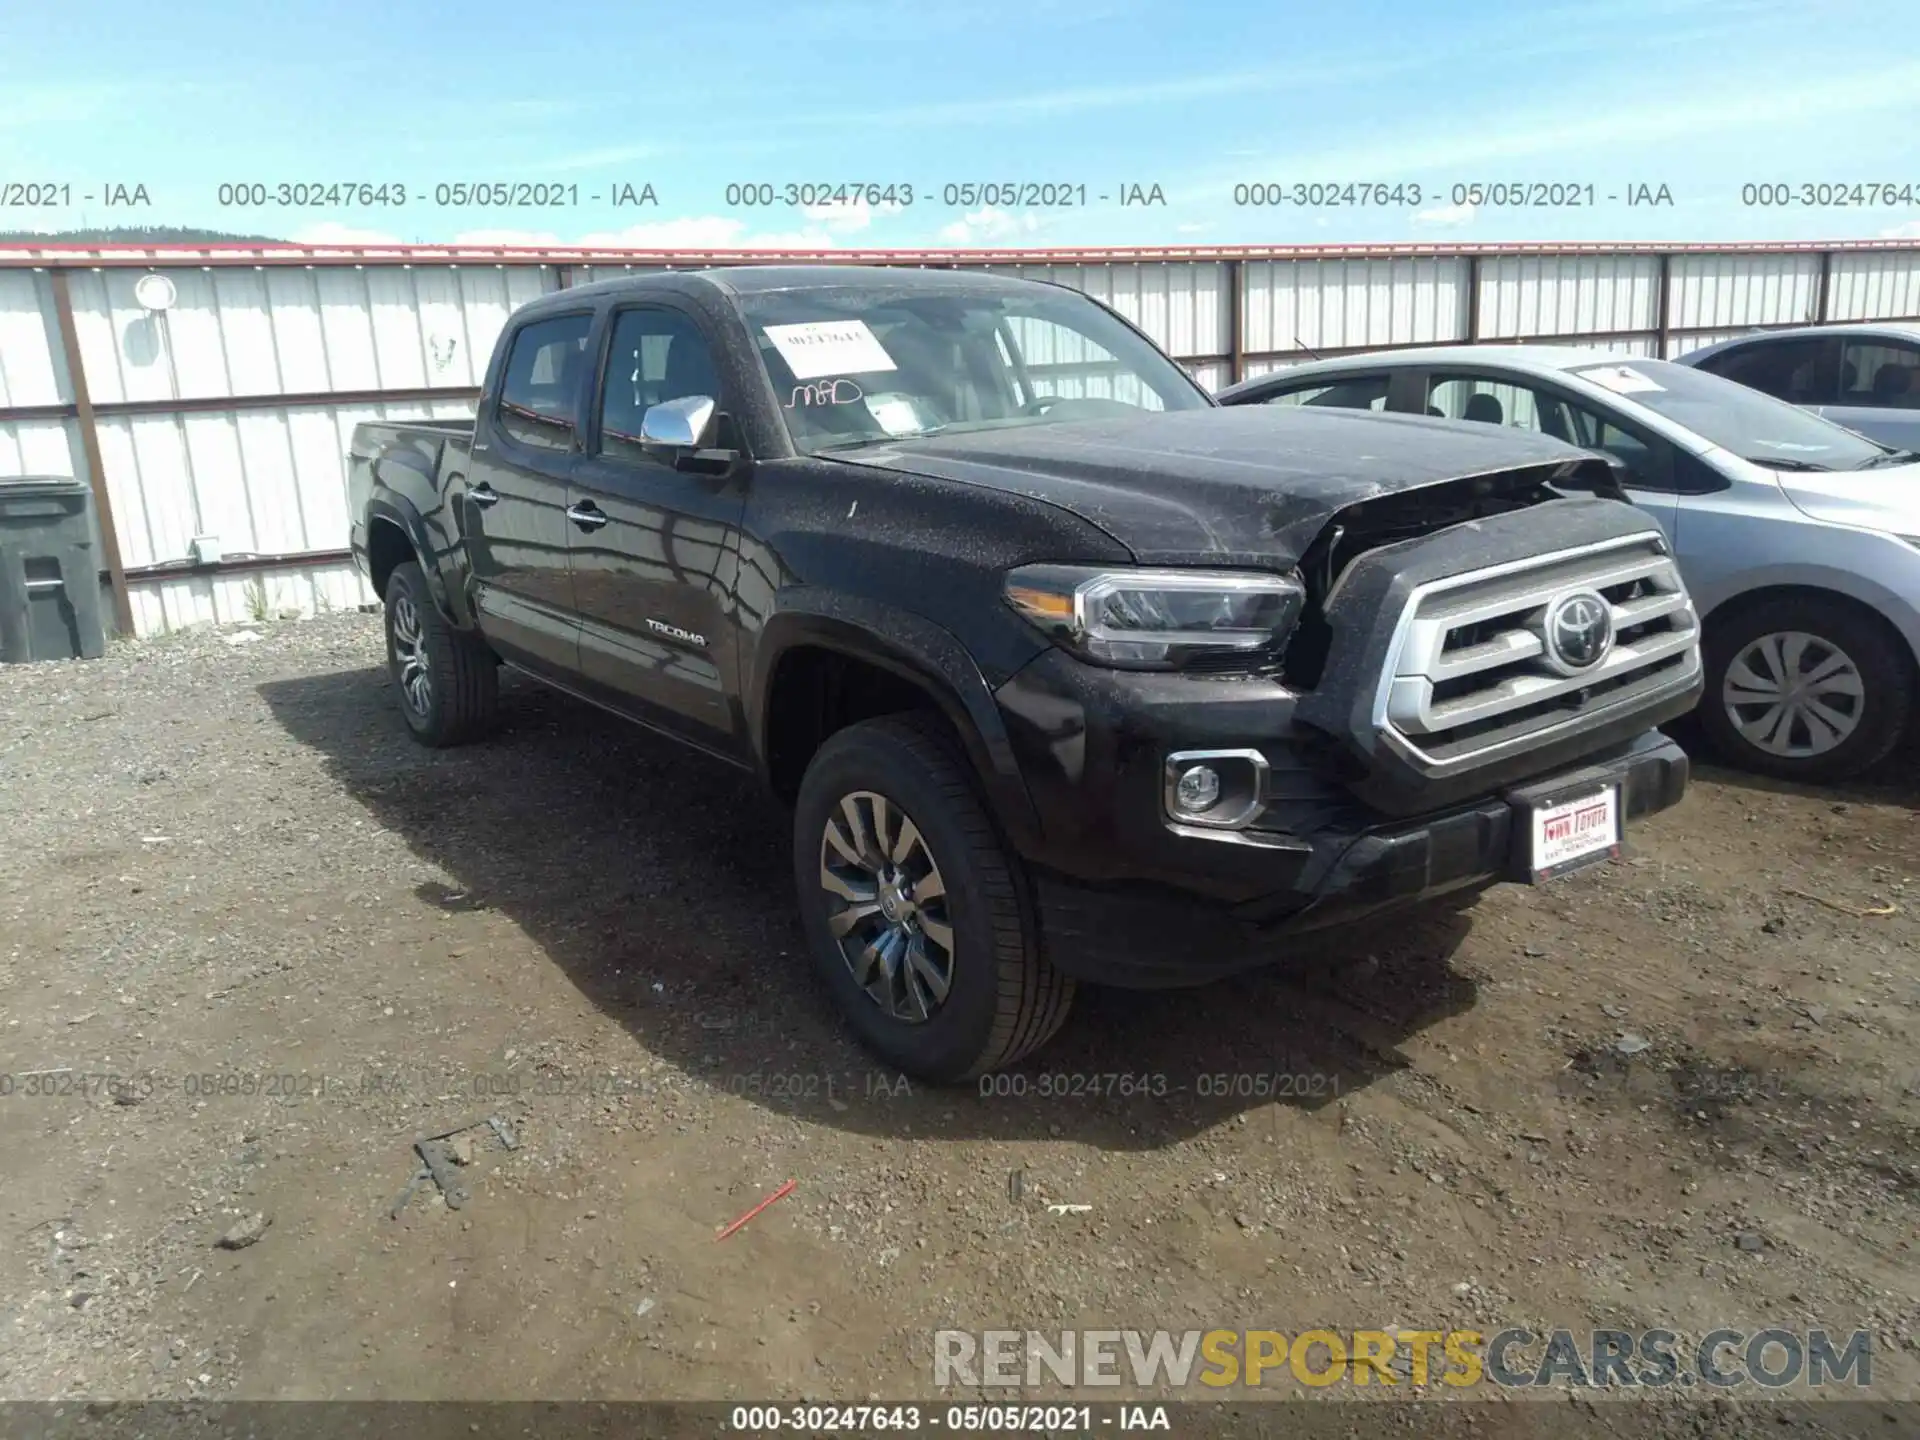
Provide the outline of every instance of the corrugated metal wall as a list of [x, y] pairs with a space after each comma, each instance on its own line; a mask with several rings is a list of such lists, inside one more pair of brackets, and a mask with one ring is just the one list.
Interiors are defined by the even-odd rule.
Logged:
[[[257, 264], [226, 255], [205, 264], [98, 265], [65, 256], [77, 350], [96, 419], [100, 463], [131, 591], [134, 628], [143, 635], [196, 623], [354, 606], [374, 599], [340, 553], [347, 544], [344, 459], [353, 425], [362, 419], [466, 416], [495, 339], [515, 306], [554, 288], [664, 267], [665, 261], [571, 260], [559, 252], [478, 263], [411, 254]], [[931, 255], [889, 257], [889, 263], [983, 264], [994, 271], [1070, 285], [1107, 302], [1154, 338], [1210, 389], [1316, 352], [1467, 340], [1572, 339], [1631, 354], [1675, 354], [1755, 326], [1808, 323], [1824, 306], [1833, 320], [1920, 315], [1920, 247], [1801, 252], [1759, 248], [1672, 252], [1594, 248], [1574, 253], [1520, 251], [1194, 255], [1170, 258]], [[48, 261], [0, 254], [0, 475], [87, 474]], [[140, 306], [133, 287], [152, 268], [172, 279], [178, 298], [161, 314]], [[194, 537], [212, 536], [229, 562], [222, 568], [188, 565]]]

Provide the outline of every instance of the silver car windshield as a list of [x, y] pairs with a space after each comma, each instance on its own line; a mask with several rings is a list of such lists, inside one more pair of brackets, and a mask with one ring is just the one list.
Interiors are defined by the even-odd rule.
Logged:
[[807, 288], [742, 295], [738, 300], [796, 449], [809, 453], [926, 435], [1041, 424], [1147, 411], [1206, 408], [1209, 398], [1177, 365], [1098, 305], [1069, 292], [1010, 292], [984, 287], [977, 293], [917, 293], [876, 284], [868, 287]]
[[1709, 373], [1663, 361], [1625, 357], [1615, 361], [1575, 367], [1570, 372], [1656, 412], [1743, 458], [1766, 467], [1798, 470], [1855, 470], [1872, 465], [1888, 454], [1888, 449], [1793, 405]]

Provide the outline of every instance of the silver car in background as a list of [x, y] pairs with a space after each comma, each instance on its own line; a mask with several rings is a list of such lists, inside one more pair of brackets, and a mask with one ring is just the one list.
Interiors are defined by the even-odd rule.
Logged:
[[1706, 692], [1698, 713], [1709, 739], [1728, 762], [1782, 778], [1824, 782], [1851, 776], [1882, 760], [1906, 736], [1920, 690], [1920, 456], [1883, 446], [1789, 404], [1694, 368], [1595, 350], [1527, 345], [1480, 345], [1376, 352], [1302, 364], [1234, 385], [1219, 394], [1220, 402], [1319, 405], [1419, 414], [1536, 430], [1615, 457], [1627, 498], [1660, 521], [1705, 624]]
[[1920, 324], [1861, 322], [1796, 328], [1744, 336], [1703, 347], [1678, 358], [1677, 363], [1697, 368], [1806, 408], [1877, 441], [1903, 449], [1920, 450]]

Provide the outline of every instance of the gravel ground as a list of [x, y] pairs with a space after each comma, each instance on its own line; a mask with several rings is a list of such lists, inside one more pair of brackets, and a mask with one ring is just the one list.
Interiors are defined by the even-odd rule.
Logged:
[[[1468, 915], [1319, 940], [1297, 966], [1187, 993], [1086, 993], [1064, 1036], [992, 1095], [908, 1085], [853, 1048], [807, 977], [791, 907], [785, 816], [733, 772], [526, 683], [507, 683], [500, 739], [448, 754], [412, 746], [386, 688], [375, 616], [343, 615], [117, 645], [105, 661], [0, 668], [0, 1074], [0, 1398], [839, 1398], [930, 1394], [934, 1328], [1475, 1328], [1870, 1329], [1878, 1395], [1920, 1400], [1919, 779], [1909, 756], [1873, 785], [1813, 794], [1704, 769], [1684, 806], [1640, 828], [1626, 861], [1540, 889], [1500, 889]], [[430, 1181], [390, 1216], [417, 1168], [414, 1140], [452, 1130], [459, 1209]], [[796, 1188], [723, 1244], [715, 1229], [792, 1179]], [[1273, 1076], [1307, 1076], [1306, 1093], [1274, 1097]]]

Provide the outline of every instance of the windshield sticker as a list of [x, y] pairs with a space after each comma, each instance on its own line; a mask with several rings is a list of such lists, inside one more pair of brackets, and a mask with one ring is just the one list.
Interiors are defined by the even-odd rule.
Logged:
[[845, 377], [828, 381], [818, 381], [797, 386], [793, 390], [786, 408], [790, 410], [807, 407], [852, 404], [864, 399], [864, 393], [857, 382]]
[[924, 433], [929, 427], [923, 420], [918, 407], [911, 396], [899, 394], [884, 394], [869, 397], [867, 407], [878, 426], [889, 436], [902, 436]]
[[1623, 366], [1586, 369], [1578, 372], [1585, 378], [1615, 393], [1626, 395], [1642, 392], [1660, 392], [1665, 389], [1652, 379], [1628, 366]]
[[897, 369], [894, 362], [862, 319], [763, 326], [764, 333], [780, 352], [797, 380], [810, 380], [829, 375], [863, 374]]

